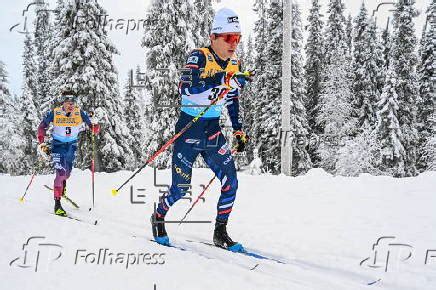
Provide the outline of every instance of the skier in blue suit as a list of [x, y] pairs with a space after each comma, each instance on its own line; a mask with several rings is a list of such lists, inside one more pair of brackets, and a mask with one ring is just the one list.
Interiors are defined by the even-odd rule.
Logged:
[[228, 219], [234, 204], [238, 187], [238, 181], [234, 161], [229, 147], [219, 125], [219, 120], [223, 106], [226, 106], [231, 120], [235, 136], [238, 142], [237, 151], [243, 152], [248, 138], [242, 130], [242, 125], [239, 120], [239, 92], [249, 79], [240, 72], [240, 63], [235, 54], [241, 35], [240, 25], [237, 14], [229, 9], [223, 8], [216, 13], [210, 37], [211, 43], [209, 47], [200, 48], [193, 51], [188, 58], [185, 67], [188, 71], [181, 76], [179, 91], [182, 101], [182, 106], [179, 119], [174, 130], [178, 132], [190, 122], [222, 94], [227, 92], [226, 96], [215, 103], [194, 125], [175, 141], [172, 159], [172, 183], [168, 195], [161, 198], [156, 211], [151, 217], [153, 233], [156, 242], [165, 245], [169, 245], [169, 240], [165, 227], [165, 216], [170, 208], [185, 195], [191, 182], [192, 166], [197, 156], [201, 155], [206, 163], [221, 181], [221, 193], [217, 206], [217, 213], [213, 240], [215, 245], [233, 251], [243, 251], [242, 245], [232, 240], [229, 236], [226, 228]]

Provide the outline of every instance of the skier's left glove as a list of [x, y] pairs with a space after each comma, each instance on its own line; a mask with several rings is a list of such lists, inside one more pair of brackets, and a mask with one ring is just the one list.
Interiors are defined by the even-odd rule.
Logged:
[[37, 150], [38, 155], [43, 159], [49, 161], [50, 159], [51, 151], [50, 153], [50, 148], [46, 143], [42, 143], [38, 145]]
[[233, 135], [237, 140], [237, 144], [238, 142], [237, 149], [236, 147], [237, 152], [242, 152], [245, 150], [245, 146], [249, 139], [249, 136], [244, 133], [243, 131], [239, 130], [240, 131], [235, 131], [234, 130]]
[[236, 72], [238, 73], [231, 72], [227, 72], [224, 77], [224, 84], [229, 87], [233, 89], [241, 89], [245, 86], [247, 82], [252, 80], [252, 76], [255, 75], [251, 72], [248, 71], [244, 72]]

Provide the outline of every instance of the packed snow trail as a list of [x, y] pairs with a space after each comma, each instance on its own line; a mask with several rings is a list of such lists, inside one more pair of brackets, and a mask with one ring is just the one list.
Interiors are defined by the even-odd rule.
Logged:
[[[400, 179], [363, 175], [357, 178], [334, 177], [320, 170], [311, 170], [308, 174], [296, 178], [266, 175], [254, 176], [239, 172], [239, 191], [229, 224], [229, 234], [252, 252], [285, 262], [284, 264], [230, 252], [203, 244], [211, 242], [219, 188], [219, 182], [214, 182], [206, 193], [204, 202], [200, 201], [187, 219], [212, 221], [205, 224], [167, 224], [167, 230], [173, 243], [184, 250], [164, 247], [153, 242], [149, 219], [159, 192], [166, 187], [154, 187], [153, 170], [148, 168], [132, 182], [133, 188], [127, 187], [114, 198], [111, 194], [111, 188], [129, 176], [132, 172], [96, 173], [95, 210], [88, 212], [91, 201], [91, 175], [89, 171], [74, 170], [67, 187], [69, 197], [82, 207], [78, 209], [63, 201], [64, 207], [72, 216], [85, 221], [98, 219], [98, 225], [54, 216], [52, 195], [43, 185], [52, 185], [53, 175], [36, 176], [23, 204], [18, 201], [31, 177], [0, 175], [2, 193], [0, 229], [2, 229], [0, 275], [4, 289], [137, 289], [195, 289], [294, 289], [331, 290], [370, 289], [436, 289], [436, 250], [436, 235], [434, 229], [436, 196], [434, 192], [436, 172], [427, 172], [417, 177]], [[191, 202], [201, 191], [200, 183], [206, 184], [214, 174], [207, 169], [194, 169]], [[372, 245], [383, 236], [395, 236], [393, 240], [381, 239], [386, 243], [377, 247], [379, 258], [389, 249], [391, 257], [387, 273], [381, 257], [374, 265]], [[191, 204], [188, 199], [180, 202], [168, 214], [168, 220], [180, 220]], [[166, 184], [171, 180], [169, 170], [157, 171], [156, 184]], [[388, 247], [389, 243], [409, 245], [401, 248]], [[38, 267], [35, 273], [35, 256], [39, 253]], [[32, 237], [29, 243], [23, 251], [23, 245]], [[410, 251], [412, 256], [404, 261]]]

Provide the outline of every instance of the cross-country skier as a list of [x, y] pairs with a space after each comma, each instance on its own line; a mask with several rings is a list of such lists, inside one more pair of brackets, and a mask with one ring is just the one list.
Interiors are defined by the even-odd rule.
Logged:
[[53, 188], [54, 192], [54, 198], [55, 202], [54, 213], [60, 216], [67, 216], [66, 212], [61, 205], [61, 199], [66, 187], [66, 180], [70, 177], [77, 147], [79, 133], [85, 129], [84, 123], [90, 128], [92, 133], [96, 135], [100, 132], [100, 127], [96, 120], [89, 117], [87, 113], [81, 110], [76, 104], [76, 97], [74, 93], [70, 91], [64, 91], [62, 94], [62, 106], [48, 112], [38, 127], [38, 137], [39, 147], [37, 151], [47, 153], [51, 150], [44, 141], [47, 129], [50, 123], [53, 123], [51, 154], [54, 167], [56, 171], [56, 175]]
[[174, 130], [178, 132], [224, 92], [228, 92], [226, 96], [211, 107], [194, 125], [175, 141], [172, 159], [172, 183], [168, 195], [161, 199], [156, 210], [151, 219], [154, 238], [156, 242], [165, 245], [169, 245], [169, 240], [165, 227], [164, 219], [170, 207], [186, 194], [191, 181], [192, 165], [200, 153], [205, 162], [221, 181], [221, 193], [217, 206], [217, 214], [213, 240], [215, 245], [233, 251], [243, 251], [242, 245], [233, 241], [228, 235], [226, 226], [235, 201], [238, 184], [235, 166], [230, 149], [221, 131], [219, 123], [222, 107], [226, 105], [232, 124], [234, 135], [238, 142], [237, 151], [242, 153], [248, 138], [242, 130], [242, 125], [239, 120], [239, 104], [238, 100], [239, 92], [249, 79], [240, 72], [240, 63], [235, 54], [236, 49], [241, 38], [241, 31], [238, 17], [236, 13], [229, 9], [224, 8], [216, 12], [210, 37], [210, 46], [193, 50], [187, 60], [185, 67], [189, 73], [182, 74], [179, 86], [179, 91], [182, 101], [182, 106], [179, 119]]

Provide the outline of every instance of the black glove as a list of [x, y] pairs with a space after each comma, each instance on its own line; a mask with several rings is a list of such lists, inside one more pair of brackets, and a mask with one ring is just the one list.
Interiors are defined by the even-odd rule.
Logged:
[[237, 140], [237, 144], [238, 142], [237, 149], [236, 147], [237, 152], [242, 152], [245, 150], [245, 146], [249, 139], [249, 136], [245, 134], [242, 130], [238, 130], [240, 131], [234, 131], [233, 135]]

